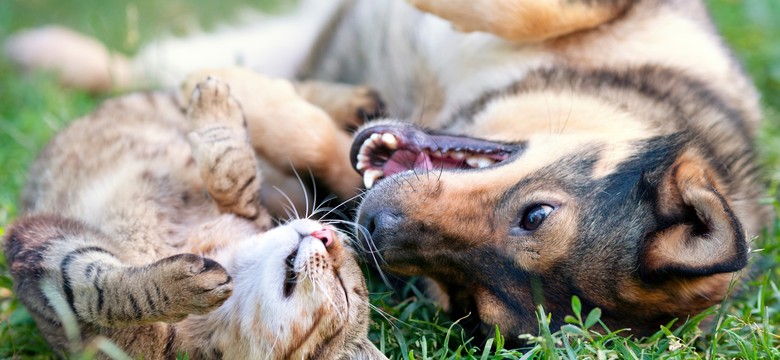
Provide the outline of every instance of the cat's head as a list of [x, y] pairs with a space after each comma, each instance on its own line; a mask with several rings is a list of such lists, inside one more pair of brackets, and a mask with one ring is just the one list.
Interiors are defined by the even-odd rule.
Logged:
[[370, 359], [385, 358], [367, 338], [369, 319], [368, 293], [362, 273], [355, 259], [353, 250], [344, 241], [344, 236], [331, 227], [309, 220], [296, 220], [236, 243], [216, 254], [215, 259], [226, 267], [234, 279], [234, 294], [218, 309], [207, 317], [209, 323], [200, 325], [211, 330], [209, 341], [222, 354], [213, 354], [226, 358], [297, 358], [350, 359], [361, 358]]

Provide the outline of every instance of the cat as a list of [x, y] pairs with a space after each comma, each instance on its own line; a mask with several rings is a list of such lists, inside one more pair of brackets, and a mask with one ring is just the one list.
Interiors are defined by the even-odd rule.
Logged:
[[331, 226], [309, 219], [294, 219], [271, 229], [271, 218], [259, 200], [262, 179], [242, 108], [224, 81], [211, 77], [197, 84], [188, 103], [174, 92], [135, 93], [109, 100], [92, 114], [78, 120], [56, 136], [32, 166], [22, 202], [24, 215], [10, 227], [5, 240], [5, 252], [19, 299], [27, 307], [47, 341], [61, 354], [79, 350], [67, 333], [67, 318], [74, 315], [81, 331], [75, 337], [85, 342], [99, 335], [109, 339], [134, 358], [175, 358], [178, 353], [186, 353], [190, 358], [215, 359], [267, 358], [386, 359], [368, 339], [369, 307], [365, 281], [346, 238]]

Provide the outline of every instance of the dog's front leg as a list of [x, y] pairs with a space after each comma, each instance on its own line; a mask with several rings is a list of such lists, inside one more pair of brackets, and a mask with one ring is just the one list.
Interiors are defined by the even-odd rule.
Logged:
[[512, 41], [523, 42], [537, 42], [596, 27], [615, 18], [630, 6], [635, 0], [597, 0], [593, 1], [579, 0], [407, 0], [420, 10], [431, 13], [452, 22], [455, 27], [462, 31], [481, 31], [488, 32]]

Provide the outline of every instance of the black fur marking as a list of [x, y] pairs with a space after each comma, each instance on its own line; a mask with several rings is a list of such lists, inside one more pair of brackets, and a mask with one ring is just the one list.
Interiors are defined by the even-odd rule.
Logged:
[[84, 276], [87, 278], [91, 277], [91, 275], [97, 265], [97, 262], [93, 262], [89, 264], [88, 264], [86, 268], [85, 267], [85, 272]]
[[228, 127], [223, 125], [221, 126], [210, 126], [204, 130], [200, 130], [199, 133], [200, 136], [204, 137], [209, 135], [213, 135], [213, 133], [219, 131], [228, 129]]
[[74, 304], [74, 298], [73, 291], [70, 279], [68, 275], [68, 269], [75, 258], [80, 255], [91, 252], [97, 252], [106, 254], [115, 257], [112, 253], [105, 249], [93, 246], [91, 247], [86, 247], [73, 250], [64, 257], [60, 265], [60, 269], [62, 274], [63, 288], [65, 292], [66, 299], [70, 307], [75, 313], [76, 311]]
[[233, 146], [229, 146], [224, 149], [223, 152], [218, 155], [214, 160], [212, 165], [210, 169], [210, 172], [214, 172], [217, 167], [222, 161], [225, 156], [230, 153], [238, 150], [238, 148]]
[[[535, 71], [524, 78], [504, 88], [488, 92], [463, 108], [447, 121], [442, 128], [448, 128], [459, 123], [469, 123], [494, 100], [508, 96], [554, 89], [563, 87], [569, 91], [580, 91], [598, 96], [603, 89], [617, 89], [634, 92], [654, 101], [660, 102], [673, 108], [675, 113], [682, 116], [675, 119], [682, 128], [690, 128], [688, 112], [684, 110], [684, 105], [680, 102], [689, 97], [694, 97], [706, 106], [723, 115], [724, 119], [734, 128], [735, 132], [749, 144], [753, 141], [741, 112], [729, 105], [703, 83], [671, 69], [650, 65], [633, 68], [623, 71], [605, 70], [585, 71], [560, 67]], [[619, 100], [603, 95], [604, 100], [619, 105]]]
[[112, 307], [108, 307], [106, 317], [106, 321], [110, 326], [113, 325], [115, 318], [114, 312], [114, 308]]
[[253, 175], [247, 179], [243, 185], [242, 184], [238, 191], [239, 193], [243, 193], [246, 189], [252, 183], [256, 180], [256, 175]]
[[98, 313], [102, 312], [104, 304], [104, 292], [103, 288], [100, 283], [100, 275], [103, 269], [99, 267], [96, 269], [95, 276], [93, 281], [93, 285], [97, 292], [97, 305], [96, 303]]
[[153, 299], [151, 294], [149, 291], [148, 287], [144, 287], [145, 300], [152, 314], [156, 315], [157, 313], [158, 315], [158, 310]]
[[132, 309], [133, 314], [129, 314], [128, 319], [132, 318], [133, 319], [137, 320], [141, 320], [143, 316], [143, 313], [141, 309], [138, 304], [137, 300], [135, 298], [132, 294], [128, 294], [128, 299]]
[[176, 354], [174, 344], [175, 346], [177, 333], [174, 326], [168, 326], [169, 331], [168, 336], [164, 348], [163, 355], [164, 359], [177, 359]]
[[160, 287], [159, 286], [156, 282], [153, 282], [153, 286], [155, 290], [156, 296], [157, 294], [157, 299], [162, 302], [164, 307], [170, 306], [169, 305], [169, 298], [162, 292]]
[[220, 265], [215, 261], [208, 258], [203, 258], [203, 268], [201, 272], [202, 273], [221, 268], [221, 265]]

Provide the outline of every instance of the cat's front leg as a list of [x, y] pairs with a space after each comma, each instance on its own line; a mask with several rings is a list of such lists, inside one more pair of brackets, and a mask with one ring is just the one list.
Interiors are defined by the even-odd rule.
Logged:
[[61, 331], [63, 311], [73, 313], [79, 323], [111, 328], [143, 325], [158, 321], [176, 322], [191, 314], [205, 314], [217, 308], [231, 295], [233, 287], [231, 278], [223, 267], [214, 261], [194, 254], [179, 254], [146, 264], [138, 264], [139, 259], [128, 257], [118, 244], [101, 232], [81, 222], [51, 215], [37, 215], [20, 219], [9, 229], [5, 242], [5, 253], [14, 282], [16, 293], [38, 322], [39, 326], [45, 333]]
[[356, 194], [361, 182], [360, 176], [352, 168], [349, 158], [352, 137], [323, 109], [310, 103], [300, 95], [290, 81], [283, 79], [273, 79], [244, 68], [233, 67], [213, 70], [205, 70], [191, 75], [182, 87], [182, 94], [188, 94], [198, 82], [211, 75], [216, 76], [230, 85], [231, 92], [240, 103], [246, 116], [248, 133], [252, 145], [260, 156], [278, 169], [292, 173], [292, 169], [304, 174], [310, 171], [331, 190], [344, 199], [350, 198]]
[[189, 135], [193, 155], [199, 165], [201, 176], [205, 182], [209, 193], [222, 213], [232, 213], [257, 222], [261, 227], [270, 226], [270, 218], [260, 203], [260, 189], [262, 181], [254, 151], [247, 135], [246, 122], [241, 106], [231, 95], [231, 90], [227, 83], [213, 78], [209, 78], [197, 84], [192, 93], [187, 114], [193, 130]]

